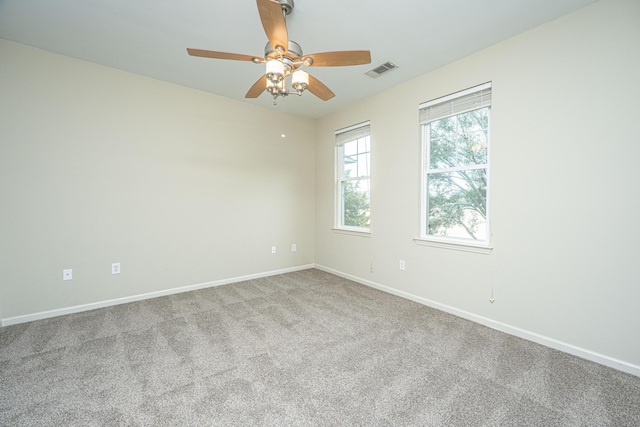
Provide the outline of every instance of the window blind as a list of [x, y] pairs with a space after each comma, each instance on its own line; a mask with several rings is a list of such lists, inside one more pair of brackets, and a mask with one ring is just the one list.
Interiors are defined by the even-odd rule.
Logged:
[[420, 120], [420, 124], [426, 124], [436, 120], [470, 111], [491, 105], [491, 83], [485, 83], [485, 84], [423, 103], [419, 106]]
[[363, 137], [370, 135], [370, 122], [365, 122], [360, 124], [359, 124], [342, 129], [335, 132], [336, 141], [335, 142], [336, 146], [341, 146], [350, 141], [356, 140]]

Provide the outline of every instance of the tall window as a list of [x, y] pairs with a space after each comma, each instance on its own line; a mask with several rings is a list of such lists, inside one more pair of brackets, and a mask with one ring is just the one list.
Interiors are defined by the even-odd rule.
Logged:
[[491, 82], [470, 89], [430, 101], [420, 105], [420, 122], [422, 129], [423, 152], [422, 215], [422, 238], [446, 242], [489, 246], [489, 221], [487, 197], [489, 173], [489, 141], [491, 97]]
[[336, 177], [336, 228], [366, 232], [370, 232], [370, 122], [367, 122], [336, 131]]

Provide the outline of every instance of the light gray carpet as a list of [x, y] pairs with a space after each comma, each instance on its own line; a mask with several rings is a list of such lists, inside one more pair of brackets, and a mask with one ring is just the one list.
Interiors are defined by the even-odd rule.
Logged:
[[375, 426], [640, 426], [640, 378], [532, 343], [317, 270], [313, 269], [1, 328], [0, 335], [0, 425], [5, 426], [311, 426], [354, 425]]

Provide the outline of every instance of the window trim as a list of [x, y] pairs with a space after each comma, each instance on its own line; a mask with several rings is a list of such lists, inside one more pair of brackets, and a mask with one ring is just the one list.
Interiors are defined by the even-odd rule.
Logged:
[[482, 254], [490, 254], [493, 249], [493, 246], [463, 241], [452, 240], [455, 238], [450, 238], [446, 241], [438, 239], [434, 236], [428, 237], [416, 237], [413, 239], [415, 244], [419, 246], [425, 246], [468, 252]]
[[[486, 170], [488, 184], [485, 203], [487, 212], [486, 223], [486, 239], [481, 241], [452, 237], [431, 235], [427, 234], [427, 186], [427, 177], [428, 139], [426, 134], [428, 127], [428, 123], [423, 123], [422, 118], [419, 122], [420, 130], [420, 183], [420, 200], [419, 235], [413, 239], [416, 245], [462, 251], [483, 254], [490, 254], [493, 248], [492, 243], [490, 195], [491, 191], [491, 180], [490, 176], [491, 166], [491, 136], [489, 138], [486, 167], [479, 168]], [[419, 111], [423, 109], [492, 88], [492, 81], [431, 100], [420, 104]], [[434, 121], [461, 114], [481, 108], [489, 107], [489, 116], [488, 133], [491, 135], [491, 118], [492, 104], [490, 101], [488, 105], [458, 111], [448, 116], [440, 117], [430, 121]]]
[[359, 129], [369, 128], [366, 134], [369, 138], [369, 167], [370, 169], [371, 142], [370, 138], [371, 132], [370, 128], [371, 124], [369, 120], [334, 131], [336, 138], [334, 152], [335, 159], [334, 162], [334, 222], [333, 231], [343, 234], [365, 237], [370, 237], [371, 233], [371, 220], [369, 216], [369, 228], [352, 226], [342, 225], [343, 213], [342, 183], [346, 181], [359, 181], [364, 179], [368, 180], [369, 188], [369, 193], [371, 190], [371, 170], [366, 177], [352, 177], [343, 181], [341, 178], [341, 172], [340, 168], [344, 168], [343, 160], [339, 155], [340, 150], [347, 142], [351, 142], [353, 139], [344, 140], [338, 136], [346, 133], [353, 132], [357, 136], [356, 140], [360, 138]]
[[332, 227], [333, 231], [339, 234], [343, 234], [348, 235], [360, 237], [371, 237], [371, 232], [369, 227], [368, 231], [362, 231], [363, 229], [355, 227], [344, 227], [340, 228]]

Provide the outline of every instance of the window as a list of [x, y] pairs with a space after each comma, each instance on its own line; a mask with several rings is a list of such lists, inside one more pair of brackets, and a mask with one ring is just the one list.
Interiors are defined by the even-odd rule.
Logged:
[[336, 228], [353, 231], [370, 232], [370, 123], [366, 122], [336, 132], [336, 222]]
[[420, 105], [420, 121], [422, 133], [422, 192], [421, 239], [441, 242], [475, 246], [489, 246], [489, 220], [487, 199], [489, 174], [489, 141], [491, 98], [491, 82], [464, 91], [430, 101]]

